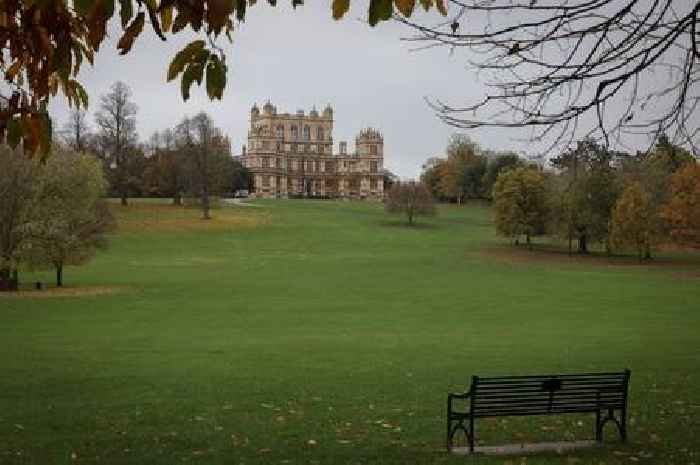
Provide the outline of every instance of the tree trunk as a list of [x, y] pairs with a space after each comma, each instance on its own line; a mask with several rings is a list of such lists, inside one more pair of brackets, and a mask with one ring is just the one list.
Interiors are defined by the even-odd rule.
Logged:
[[15, 267], [15, 269], [13, 269], [11, 273], [10, 284], [10, 290], [15, 291], [19, 290], [18, 289], [19, 281], [18, 275], [18, 271]]
[[18, 291], [18, 274], [17, 270], [8, 267], [0, 269], [0, 291]]
[[587, 240], [587, 235], [585, 234], [580, 234], [578, 237], [578, 253], [581, 254], [586, 254], [588, 253]]
[[126, 191], [122, 191], [121, 194], [121, 205], [123, 206], [127, 206], [128, 204], [127, 198], [128, 198]]
[[57, 264], [55, 265], [56, 269], [56, 283], [57, 287], [62, 287], [63, 285], [63, 265], [61, 264]]
[[526, 234], [526, 243], [528, 248], [531, 249], [531, 237], [529, 232], [527, 233]]
[[207, 220], [211, 219], [210, 212], [210, 208], [209, 197], [208, 192], [206, 188], [203, 188], [202, 197], [202, 206], [203, 214], [202, 219]]
[[180, 206], [182, 206], [182, 196], [181, 192], [177, 191], [173, 197], [173, 205]]

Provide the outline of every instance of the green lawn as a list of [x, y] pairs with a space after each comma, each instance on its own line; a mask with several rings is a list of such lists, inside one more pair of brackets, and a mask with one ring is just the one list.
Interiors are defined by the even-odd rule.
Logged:
[[[512, 249], [494, 233], [489, 210], [482, 207], [442, 207], [439, 216], [411, 229], [385, 216], [380, 204], [309, 201], [259, 201], [256, 207], [229, 207], [213, 212], [217, 218], [206, 225], [196, 219], [197, 212], [144, 202], [124, 209], [115, 205], [122, 226], [109, 248], [86, 267], [67, 269], [65, 279], [74, 295], [57, 297], [44, 290], [41, 298], [0, 296], [0, 464], [106, 463], [111, 464], [234, 464], [477, 463], [470, 459], [448, 456], [444, 450], [445, 393], [464, 388], [473, 374], [515, 374], [632, 369], [630, 445], [621, 446], [610, 427], [607, 447], [564, 456], [543, 455], [520, 458], [479, 458], [478, 464], [563, 464], [700, 463], [700, 373], [700, 256], [675, 253], [643, 266], [631, 259], [571, 258], [558, 254]], [[560, 416], [478, 422], [479, 438], [486, 444], [593, 437], [593, 418]], [[51, 273], [24, 273], [24, 280], [51, 280]]]

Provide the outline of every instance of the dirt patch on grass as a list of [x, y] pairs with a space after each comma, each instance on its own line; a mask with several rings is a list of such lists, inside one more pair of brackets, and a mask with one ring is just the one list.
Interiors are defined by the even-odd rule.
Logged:
[[547, 265], [553, 264], [562, 266], [601, 267], [620, 269], [633, 269], [666, 271], [677, 277], [691, 279], [700, 279], [700, 256], [689, 252], [687, 256], [662, 256], [647, 260], [639, 261], [637, 257], [629, 255], [616, 255], [610, 256], [601, 252], [594, 252], [587, 254], [568, 254], [568, 250], [553, 246], [539, 245], [529, 249], [523, 246], [492, 246], [484, 248], [477, 254], [495, 261], [508, 264], [524, 264]]
[[120, 291], [120, 288], [105, 286], [86, 286], [84, 287], [55, 287], [45, 288], [41, 290], [31, 289], [21, 289], [15, 292], [0, 292], [0, 299], [4, 298], [11, 299], [40, 299], [49, 298], [72, 297], [82, 297], [110, 295]]
[[112, 205], [112, 210], [116, 217], [119, 231], [130, 232], [156, 231], [161, 232], [240, 230], [254, 228], [270, 222], [270, 215], [255, 209], [241, 209], [234, 207], [225, 207], [212, 210], [211, 214], [212, 218], [208, 220], [201, 219], [201, 211], [198, 209], [165, 204], [145, 203], [133, 203], [125, 207], [118, 205]]

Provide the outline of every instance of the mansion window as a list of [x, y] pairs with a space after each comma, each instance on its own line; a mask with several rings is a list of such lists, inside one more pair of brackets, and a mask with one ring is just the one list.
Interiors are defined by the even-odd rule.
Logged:
[[291, 172], [292, 171], [295, 169], [295, 160], [293, 159], [288, 159], [288, 168]]
[[322, 154], [324, 153], [324, 147], [323, 145], [319, 145], [318, 148], [318, 152]]
[[314, 163], [314, 171], [317, 172], [319, 171], [319, 163], [320, 162], [316, 161]]
[[305, 152], [308, 152], [306, 153], [310, 152], [310, 146], [309, 144], [305, 144], [304, 148]]
[[278, 156], [278, 158], [276, 158], [276, 168], [281, 168], [282, 166], [281, 160]]
[[298, 139], [298, 127], [295, 125], [290, 126], [291, 138], [295, 140]]
[[370, 154], [373, 155], [377, 155], [377, 146], [375, 145], [370, 145]]
[[313, 165], [312, 161], [307, 161], [306, 170], [310, 172], [313, 170]]
[[278, 125], [276, 129], [276, 136], [279, 138], [283, 138], [284, 136], [284, 128], [282, 125]]
[[271, 183], [272, 176], [263, 176], [263, 187], [269, 187]]
[[262, 167], [264, 168], [268, 168], [269, 166], [269, 159], [266, 157], [262, 157]]
[[277, 142], [276, 147], [277, 152], [281, 152], [282, 150], [282, 144], [281, 142]]
[[262, 142], [262, 148], [264, 149], [268, 149], [269, 147], [269, 141], [266, 140]]
[[370, 172], [375, 173], [377, 172], [377, 169], [378, 165], [376, 161], [371, 161], [370, 164]]
[[291, 152], [295, 152], [297, 151], [297, 147], [296, 144], [291, 144], [290, 146]]
[[331, 162], [325, 162], [325, 171], [328, 172], [332, 172], [334, 168], [333, 167], [333, 163]]
[[317, 139], [320, 141], [324, 140], [324, 128], [322, 127], [318, 127], [317, 130]]
[[375, 179], [371, 179], [370, 182], [370, 189], [374, 191], [375, 190], [377, 189], [377, 180]]
[[304, 140], [310, 140], [310, 137], [311, 131], [309, 126], [304, 126], [303, 131]]

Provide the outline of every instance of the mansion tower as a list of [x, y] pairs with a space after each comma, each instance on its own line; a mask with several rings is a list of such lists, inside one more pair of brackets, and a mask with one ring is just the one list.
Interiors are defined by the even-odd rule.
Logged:
[[247, 149], [243, 146], [242, 163], [253, 173], [255, 197], [333, 197], [382, 199], [383, 195], [383, 136], [377, 131], [370, 128], [361, 131], [355, 140], [355, 151], [348, 154], [346, 142], [339, 142], [339, 153], [333, 153], [333, 109], [328, 105], [320, 115], [314, 107], [307, 116], [301, 109], [296, 114], [278, 113], [275, 106], [268, 101], [261, 110], [255, 104], [251, 110]]

